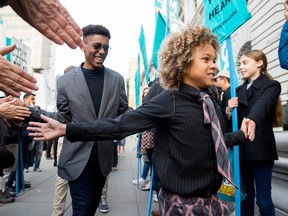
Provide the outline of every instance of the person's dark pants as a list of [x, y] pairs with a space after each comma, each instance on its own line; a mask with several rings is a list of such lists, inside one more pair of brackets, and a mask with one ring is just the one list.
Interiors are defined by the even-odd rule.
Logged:
[[[29, 167], [29, 149], [28, 151], [29, 144], [33, 141], [26, 140], [24, 140], [21, 142], [22, 146], [22, 154], [23, 168], [24, 168], [28, 169]], [[20, 162], [19, 163], [20, 165]]]
[[46, 156], [47, 158], [51, 158], [51, 150], [53, 144], [54, 154], [54, 158], [57, 158], [57, 150], [58, 138], [48, 141], [47, 142]]
[[47, 140], [46, 147], [46, 158], [51, 158], [51, 149], [53, 140], [49, 140], [48, 142]]
[[53, 148], [54, 152], [53, 150], [54, 162], [54, 166], [57, 166], [57, 154], [58, 142], [59, 138], [57, 138], [53, 140]]
[[118, 145], [118, 141], [116, 141], [115, 143], [114, 141], [113, 148], [113, 158], [112, 165], [113, 167], [117, 167], [118, 163], [118, 148], [117, 150]]
[[102, 191], [106, 180], [106, 177], [102, 173], [99, 164], [98, 154], [96, 149], [93, 149], [90, 156], [89, 160], [86, 166], [81, 174], [77, 179], [73, 181], [69, 181], [70, 194], [72, 198], [73, 216], [94, 216], [100, 200]]
[[153, 156], [154, 148], [148, 148], [150, 149], [146, 149], [147, 153], [147, 156], [149, 160], [149, 167], [151, 171], [152, 166]]
[[[22, 157], [23, 169], [25, 168], [29, 168], [28, 151], [28, 149], [29, 143], [32, 141], [24, 140], [22, 142], [21, 140]], [[16, 179], [16, 171], [17, 170], [13, 171], [9, 174], [7, 182], [7, 186], [11, 188], [13, 187], [13, 184]], [[22, 170], [20, 168], [21, 161], [20, 154], [19, 152], [18, 157], [19, 158], [17, 158], [19, 166], [18, 170], [19, 182], [19, 188], [23, 187], [22, 186]], [[19, 144], [20, 146], [20, 143]]]
[[0, 147], [0, 176], [1, 178], [4, 174], [3, 173], [3, 169], [7, 168], [11, 166], [13, 166], [15, 159], [13, 154], [7, 150], [5, 149]]
[[244, 182], [245, 192], [247, 196], [245, 200], [241, 204], [241, 216], [254, 216], [254, 205], [255, 193], [256, 195], [256, 203], [259, 208], [260, 214], [262, 216], [274, 216], [275, 212], [274, 205], [271, 196], [271, 190], [272, 172], [274, 161], [259, 161], [255, 162], [241, 162], [241, 173]]
[[15, 159], [13, 154], [7, 150], [3, 148], [0, 147], [0, 172], [1, 170], [0, 176], [1, 174], [3, 170], [3, 169], [7, 168], [11, 166], [13, 166]]
[[42, 156], [44, 142], [42, 141], [35, 141], [34, 150], [34, 168], [33, 170], [35, 171], [40, 168], [40, 164]]

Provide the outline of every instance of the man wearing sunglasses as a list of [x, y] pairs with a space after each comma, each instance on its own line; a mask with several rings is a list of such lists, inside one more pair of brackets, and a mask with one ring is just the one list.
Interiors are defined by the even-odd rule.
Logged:
[[[118, 73], [108, 68], [103, 65], [110, 49], [109, 45], [110, 33], [108, 29], [101, 25], [89, 25], [83, 28], [83, 41], [86, 45], [82, 48], [85, 58], [85, 62], [78, 67], [60, 77], [57, 83], [58, 96], [57, 97], [58, 113], [49, 113], [42, 110], [43, 114], [54, 118], [63, 123], [74, 122], [90, 122], [100, 118], [113, 118], [129, 110], [123, 77]], [[69, 182], [70, 193], [72, 198], [73, 216], [94, 216], [98, 205], [106, 178], [110, 172], [112, 167], [113, 145], [113, 140], [105, 141], [76, 142], [71, 144], [65, 139], [64, 140], [58, 164], [58, 175]]]

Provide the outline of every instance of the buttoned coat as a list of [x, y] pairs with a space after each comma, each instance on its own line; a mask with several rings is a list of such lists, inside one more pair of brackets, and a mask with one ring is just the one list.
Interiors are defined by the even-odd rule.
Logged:
[[[104, 82], [102, 98], [98, 116], [96, 115], [91, 96], [92, 92], [89, 91], [85, 78], [80, 66], [59, 78], [57, 85], [58, 94], [57, 99], [57, 104], [58, 112], [51, 115], [50, 113], [49, 116], [54, 118], [63, 123], [74, 122], [90, 122], [99, 118], [114, 118], [128, 110], [128, 104], [124, 81], [123, 77], [118, 73], [105, 67], [104, 76]], [[88, 161], [94, 142], [95, 141], [83, 142], [75, 142], [71, 143], [65, 138], [59, 160], [58, 169], [58, 175], [63, 178], [70, 181], [77, 179], [85, 167]], [[109, 140], [105, 141], [98, 141], [98, 152], [100, 167], [103, 175], [107, 176], [111, 170], [112, 165], [113, 145], [113, 140]]]
[[236, 94], [238, 98], [238, 122], [240, 127], [242, 121], [244, 117], [251, 119], [256, 123], [256, 130], [254, 142], [250, 142], [248, 139], [243, 145], [240, 145], [240, 156], [242, 160], [250, 161], [269, 160], [278, 160], [275, 139], [273, 131], [273, 122], [276, 110], [277, 100], [280, 94], [281, 90], [281, 86], [279, 82], [275, 80], [270, 80], [267, 75], [262, 74], [255, 80], [247, 91], [247, 81], [236, 89]]

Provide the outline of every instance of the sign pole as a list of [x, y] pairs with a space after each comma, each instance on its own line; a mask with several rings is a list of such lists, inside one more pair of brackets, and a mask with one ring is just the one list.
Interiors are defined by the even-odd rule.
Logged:
[[[220, 44], [224, 41], [226, 42], [228, 57], [230, 76], [230, 84], [231, 97], [236, 97], [236, 86], [238, 86], [238, 80], [236, 76], [235, 65], [233, 58], [232, 45], [230, 35], [234, 32], [249, 19], [252, 17], [247, 8], [247, 4], [245, 0], [235, 0], [227, 1], [213, 0], [215, 1], [207, 0], [203, 0], [204, 8], [204, 13], [205, 25], [212, 30], [213, 33], [218, 36]], [[235, 206], [236, 216], [241, 216], [241, 206], [240, 208], [241, 201], [240, 178], [239, 153], [239, 148], [237, 145], [234, 149], [234, 182], [237, 188], [235, 190]], [[237, 113], [237, 108], [233, 108], [232, 113], [232, 125], [233, 131], [238, 130]]]
[[[237, 187], [235, 190], [236, 194], [235, 195], [235, 208], [236, 216], [241, 216], [241, 197], [240, 178], [240, 174], [239, 153], [239, 146], [234, 146], [233, 150], [234, 154], [234, 170], [233, 168], [234, 174], [233, 172], [234, 178], [234, 182]], [[230, 88], [231, 98], [237, 97], [236, 96], [236, 88], [238, 85], [238, 80], [236, 75], [234, 59], [233, 58], [232, 48], [231, 37], [229, 36], [226, 40], [226, 42], [228, 57], [230, 76], [230, 84], [231, 82]], [[235, 106], [232, 111], [232, 125], [233, 131], [238, 131], [238, 127], [237, 108]]]

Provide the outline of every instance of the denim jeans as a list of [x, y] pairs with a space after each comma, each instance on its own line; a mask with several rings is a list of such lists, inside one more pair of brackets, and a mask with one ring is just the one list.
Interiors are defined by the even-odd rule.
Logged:
[[[151, 170], [152, 164], [152, 157], [154, 149], [155, 148], [148, 148], [150, 149], [146, 149], [147, 153], [148, 161], [146, 161], [144, 160], [143, 170], [141, 178], [142, 177], [144, 179], [146, 179], [148, 175], [149, 169]], [[151, 171], [150, 174], [151, 176]]]
[[244, 190], [247, 196], [245, 200], [241, 204], [241, 216], [254, 216], [254, 200], [256, 194], [256, 203], [259, 208], [260, 214], [262, 216], [275, 216], [275, 211], [274, 206], [271, 195], [271, 190], [272, 172], [274, 161], [255, 161], [251, 162], [241, 162], [241, 174], [243, 178], [244, 184]]
[[114, 140], [113, 149], [113, 158], [112, 167], [117, 167], [118, 163], [118, 148], [117, 150], [118, 145], [118, 141], [115, 142]]
[[34, 171], [36, 171], [36, 169], [40, 167], [40, 164], [43, 150], [44, 142], [42, 141], [36, 141], [34, 146], [35, 150], [35, 154], [34, 167]]
[[141, 177], [142, 178], [145, 180], [147, 177], [150, 167], [150, 162], [144, 162], [143, 169]]

